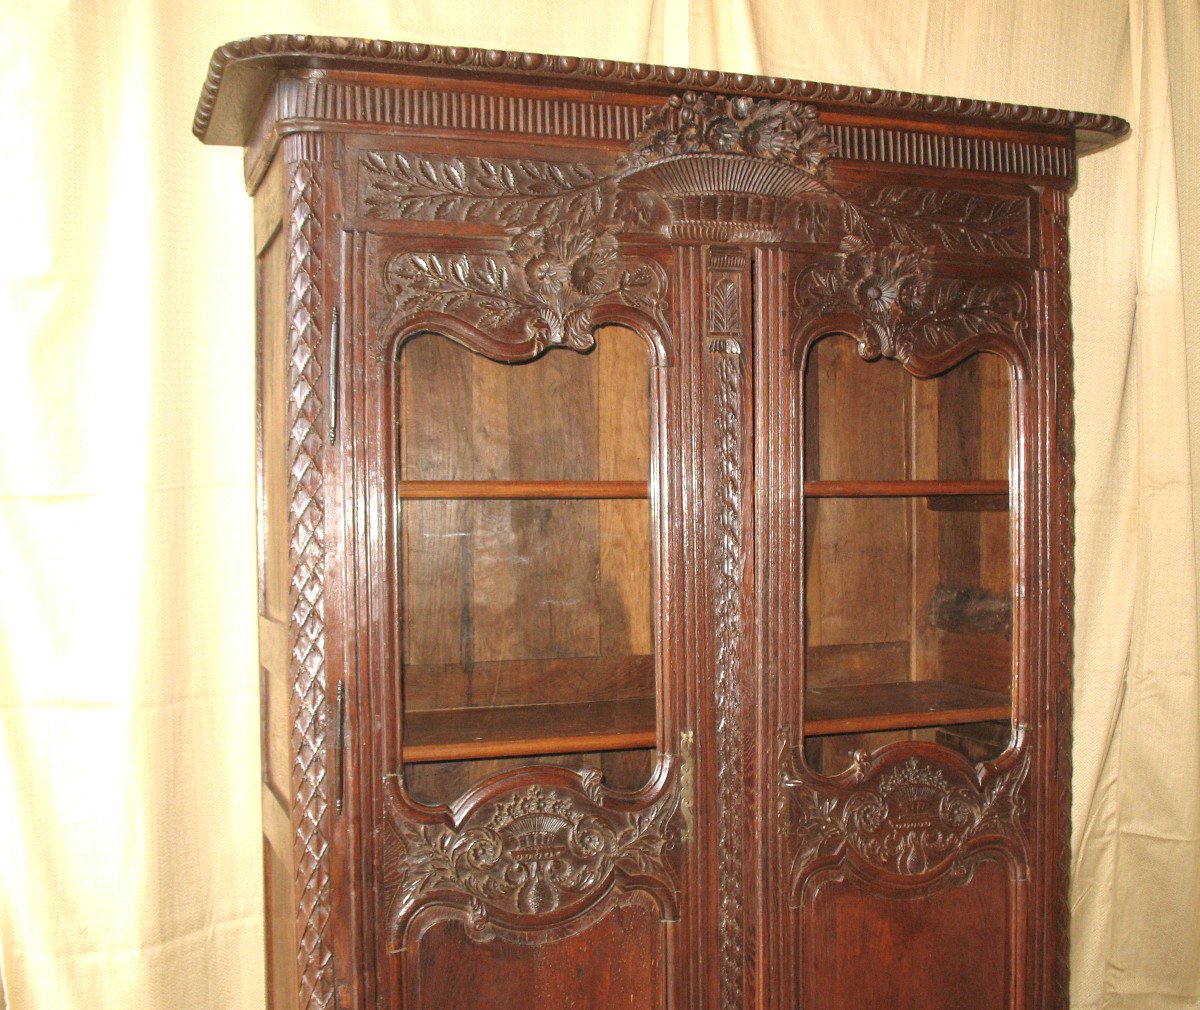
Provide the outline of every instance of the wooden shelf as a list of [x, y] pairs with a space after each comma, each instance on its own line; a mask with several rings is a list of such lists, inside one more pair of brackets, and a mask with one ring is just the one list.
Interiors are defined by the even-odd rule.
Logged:
[[808, 689], [806, 697], [805, 734], [811, 736], [910, 729], [1009, 719], [1011, 706], [1007, 695], [943, 681], [906, 681], [880, 684]]
[[401, 499], [431, 500], [436, 499], [467, 499], [490, 500], [517, 499], [644, 499], [649, 498], [649, 483], [645, 481], [525, 481], [497, 480], [475, 481], [471, 480], [423, 481], [398, 481], [397, 486], [397, 497]]
[[810, 498], [868, 498], [891, 497], [954, 497], [1007, 496], [1009, 491], [1008, 482], [992, 480], [963, 481], [923, 480], [882, 480], [878, 481], [856, 480], [842, 481], [821, 480], [803, 482], [804, 496]]
[[407, 713], [402, 758], [407, 763], [467, 760], [649, 748], [656, 747], [655, 701], [651, 698], [597, 702], [484, 708], [461, 708]]

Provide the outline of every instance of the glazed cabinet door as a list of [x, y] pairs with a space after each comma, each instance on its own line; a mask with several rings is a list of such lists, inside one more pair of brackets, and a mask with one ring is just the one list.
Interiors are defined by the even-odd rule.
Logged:
[[[828, 1010], [951, 1010], [965, 1006], [1002, 1010], [1048, 1006], [1056, 999], [1037, 953], [1047, 930], [1046, 883], [1059, 858], [1054, 830], [1037, 819], [1046, 808], [1056, 744], [1045, 565], [1052, 476], [1044, 461], [1055, 417], [1050, 396], [1055, 356], [1044, 321], [1054, 273], [1044, 267], [1041, 207], [1055, 201], [1031, 188], [925, 191], [893, 185], [884, 198], [894, 211], [908, 192], [908, 236], [921, 235], [922, 247], [872, 229], [873, 189], [834, 184], [847, 201], [865, 201], [869, 212], [841, 215], [851, 233], [825, 251], [764, 252], [763, 291], [786, 324], [765, 334], [770, 366], [757, 393], [758, 589], [763, 618], [762, 807], [766, 887], [763, 961], [784, 969], [766, 977], [771, 1006]], [[975, 242], [967, 229], [932, 227], [922, 212], [956, 206], [987, 214], [993, 226], [988, 243]]]
[[363, 141], [346, 153], [358, 221], [345, 232], [344, 424], [355, 563], [356, 652], [348, 666], [358, 850], [348, 872], [357, 906], [358, 1005], [413, 1010], [525, 1007], [656, 1010], [693, 1005], [695, 736], [690, 714], [694, 664], [681, 643], [687, 592], [682, 583], [683, 499], [680, 373], [666, 315], [667, 255], [619, 246], [611, 229], [487, 218], [495, 201], [482, 201], [469, 245], [455, 239], [456, 222], [430, 224], [411, 203], [392, 214], [388, 200], [408, 174], [561, 172], [564, 179], [588, 179], [584, 168], [385, 148]]

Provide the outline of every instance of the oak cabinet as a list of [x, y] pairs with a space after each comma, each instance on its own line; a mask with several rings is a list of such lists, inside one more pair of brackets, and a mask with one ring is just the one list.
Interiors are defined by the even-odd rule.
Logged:
[[273, 1007], [808, 1009], [1065, 1007], [1072, 601], [1072, 432], [1066, 200], [1079, 154], [1115, 141], [1128, 127], [1113, 117], [609, 61], [281, 35], [234, 43], [216, 52], [195, 125], [201, 140], [244, 146], [255, 215], [258, 315], [263, 802], [270, 1000]]

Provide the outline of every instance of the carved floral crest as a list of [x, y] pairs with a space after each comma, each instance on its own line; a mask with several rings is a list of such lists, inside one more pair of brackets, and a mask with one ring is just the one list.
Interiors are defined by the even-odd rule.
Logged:
[[625, 169], [635, 169], [669, 157], [694, 154], [737, 154], [780, 162], [815, 174], [834, 152], [834, 146], [819, 123], [817, 110], [802, 103], [707, 93], [686, 92], [669, 98], [663, 107], [647, 118], [644, 128], [621, 164]]
[[[617, 876], [665, 882], [668, 893], [674, 893], [673, 872], [668, 853], [684, 836], [690, 816], [685, 789], [668, 791], [643, 810], [624, 813], [607, 809], [592, 798], [536, 784], [502, 798], [458, 826], [416, 823], [399, 814], [392, 819], [399, 848], [394, 859], [391, 921], [398, 936], [417, 907], [433, 902], [466, 908], [470, 929], [486, 935], [493, 919], [577, 913], [581, 906], [597, 901]], [[591, 786], [598, 799], [598, 781]]]
[[[621, 256], [617, 237], [623, 229], [670, 229], [673, 219], [714, 238], [762, 237], [770, 234], [781, 206], [801, 193], [823, 188], [816, 176], [833, 149], [812, 108], [794, 102], [690, 93], [674, 96], [650, 117], [630, 152], [607, 168], [523, 159], [508, 160], [470, 157], [434, 157], [370, 151], [361, 156], [360, 201], [375, 216], [394, 219], [471, 221], [501, 225], [510, 237], [503, 255], [420, 253], [399, 253], [384, 267], [391, 319], [429, 310], [453, 314], [488, 329], [516, 326], [530, 342], [534, 354], [556, 344], [584, 351], [591, 346], [594, 311], [607, 300], [637, 308], [662, 322], [661, 303], [666, 291], [666, 274], [654, 261]], [[623, 180], [656, 170], [655, 185], [622, 185]], [[710, 208], [702, 198], [709, 190], [725, 194]], [[677, 156], [699, 156], [682, 165], [663, 165]]]
[[965, 845], [988, 836], [1001, 836], [1023, 851], [1025, 843], [1019, 827], [1025, 809], [1022, 791], [1030, 766], [1027, 749], [1016, 763], [980, 785], [969, 770], [934, 764], [920, 755], [872, 767], [869, 759], [855, 767], [860, 782], [849, 788], [819, 785], [792, 771], [784, 775], [783, 815], [800, 845], [793, 864], [793, 880], [799, 882], [815, 864], [847, 857], [867, 866], [902, 876], [918, 876], [948, 870], [961, 858]]
[[400, 253], [387, 262], [384, 281], [392, 299], [389, 311], [400, 319], [426, 309], [452, 314], [482, 328], [495, 329], [518, 324], [537, 354], [551, 345], [586, 350], [594, 344], [592, 329], [594, 308], [611, 299], [656, 315], [667, 283], [664, 271], [654, 261], [640, 260], [618, 264], [616, 236], [610, 227], [589, 232], [562, 221], [519, 231], [510, 241], [507, 255]]
[[814, 265], [799, 278], [795, 294], [807, 313], [849, 314], [863, 321], [860, 346], [865, 358], [940, 355], [958, 342], [985, 334], [1016, 334], [1024, 313], [1024, 299], [1015, 283], [982, 284], [931, 275], [929, 254], [936, 250], [974, 255], [1022, 256], [1028, 253], [1029, 224], [1026, 198], [891, 184], [878, 189], [824, 178], [835, 149], [814, 108], [797, 102], [691, 92], [672, 96], [648, 118], [628, 153], [609, 165], [369, 151], [360, 160], [360, 204], [373, 216], [388, 219], [465, 221], [497, 225], [508, 233], [508, 249], [496, 254], [400, 253], [385, 264], [389, 321], [424, 310], [453, 314], [483, 329], [515, 328], [535, 354], [553, 345], [589, 349], [596, 310], [606, 303], [634, 307], [664, 325], [665, 272], [655, 261], [623, 255], [618, 238], [623, 231], [660, 231], [676, 239], [715, 241], [766, 241], [787, 235], [821, 243], [842, 239], [837, 263]]
[[844, 237], [837, 265], [816, 265], [801, 273], [794, 294], [806, 317], [851, 315], [861, 321], [860, 352], [868, 361], [883, 356], [905, 362], [918, 355], [935, 356], [968, 339], [986, 334], [1018, 334], [1024, 314], [1024, 298], [1018, 285], [1005, 282], [986, 283], [934, 276], [926, 253], [896, 241], [881, 247], [869, 245], [856, 235]]

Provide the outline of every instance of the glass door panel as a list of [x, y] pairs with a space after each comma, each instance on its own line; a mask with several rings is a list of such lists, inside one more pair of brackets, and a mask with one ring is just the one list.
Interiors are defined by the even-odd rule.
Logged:
[[499, 364], [432, 333], [409, 340], [400, 354], [398, 503], [401, 570], [401, 663], [406, 781], [410, 794], [424, 803], [451, 803], [473, 784], [498, 771], [535, 763], [600, 768], [613, 788], [636, 788], [648, 781], [656, 739], [656, 697], [652, 595], [651, 420], [649, 355], [642, 339], [626, 329], [607, 328], [587, 354], [555, 349], [528, 363]]
[[1014, 565], [1008, 488], [1011, 405], [1009, 368], [997, 355], [979, 354], [931, 380], [916, 378], [893, 361], [865, 362], [851, 339], [834, 336], [815, 343], [807, 359], [804, 390], [805, 596], [805, 756], [814, 770], [833, 775], [849, 766], [855, 753], [907, 738], [942, 743], [977, 761], [998, 757], [1008, 744], [1011, 722]]

